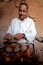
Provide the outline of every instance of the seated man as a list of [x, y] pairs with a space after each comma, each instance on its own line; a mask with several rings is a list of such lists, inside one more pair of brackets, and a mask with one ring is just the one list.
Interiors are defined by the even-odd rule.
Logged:
[[16, 39], [18, 43], [22, 43], [26, 44], [33, 43], [34, 40], [37, 32], [36, 31], [35, 25], [33, 20], [32, 19], [28, 17], [28, 7], [27, 3], [21, 3], [18, 10], [18, 17], [17, 17], [13, 19], [12, 20], [10, 25], [7, 31], [7, 33], [5, 37], [7, 39], [12, 39], [12, 38]]

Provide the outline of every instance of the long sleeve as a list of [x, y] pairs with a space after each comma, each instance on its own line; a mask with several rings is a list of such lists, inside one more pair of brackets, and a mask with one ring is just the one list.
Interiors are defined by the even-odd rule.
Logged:
[[15, 19], [12, 19], [10, 26], [8, 28], [7, 33], [9, 33], [13, 35], [18, 34], [16, 33], [20, 33], [20, 23], [18, 19], [17, 18], [13, 18]]
[[37, 32], [35, 26], [34, 21], [32, 21], [29, 28], [27, 30], [25, 34], [25, 35], [27, 39], [30, 43], [33, 42], [33, 41], [35, 38]]
[[7, 33], [9, 33], [13, 35], [15, 24], [15, 20], [14, 23], [12, 19], [11, 23], [8, 28]]

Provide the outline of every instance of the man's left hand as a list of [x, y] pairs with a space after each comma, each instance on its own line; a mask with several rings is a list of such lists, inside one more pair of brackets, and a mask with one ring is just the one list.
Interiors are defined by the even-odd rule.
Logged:
[[15, 35], [14, 38], [18, 40], [22, 39], [24, 36], [24, 34], [19, 33]]

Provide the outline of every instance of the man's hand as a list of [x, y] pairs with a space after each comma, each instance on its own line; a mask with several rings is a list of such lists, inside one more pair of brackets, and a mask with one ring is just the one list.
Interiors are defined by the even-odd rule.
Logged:
[[7, 35], [3, 38], [7, 40], [8, 40], [8, 41], [12, 39], [12, 35], [10, 33], [6, 34]]
[[24, 34], [19, 33], [15, 35], [14, 38], [15, 39], [19, 40], [23, 38], [24, 38]]

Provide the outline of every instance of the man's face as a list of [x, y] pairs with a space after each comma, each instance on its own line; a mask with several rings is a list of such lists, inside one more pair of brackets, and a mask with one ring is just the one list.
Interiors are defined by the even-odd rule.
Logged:
[[27, 6], [25, 5], [21, 5], [20, 9], [19, 10], [19, 17], [22, 21], [23, 20], [27, 17], [27, 11], [28, 13], [27, 8]]

